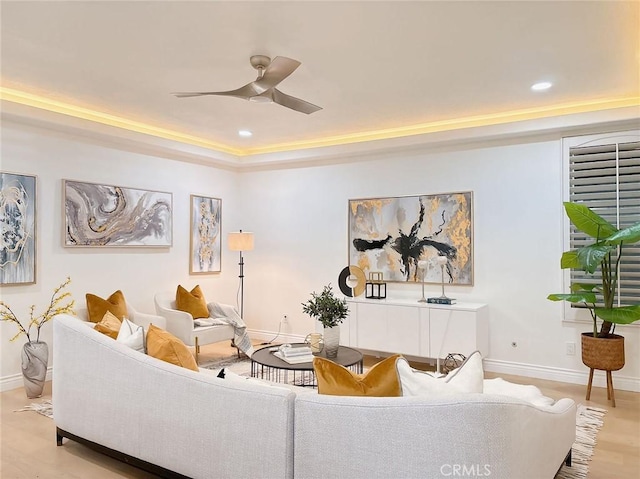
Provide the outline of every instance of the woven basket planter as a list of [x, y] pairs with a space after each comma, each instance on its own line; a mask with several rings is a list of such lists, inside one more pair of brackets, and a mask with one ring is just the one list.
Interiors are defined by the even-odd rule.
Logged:
[[616, 334], [610, 334], [608, 337], [602, 338], [593, 337], [593, 333], [582, 333], [581, 341], [582, 351], [582, 360], [583, 364], [592, 369], [611, 371], [616, 371], [622, 368], [625, 364], [624, 337]]

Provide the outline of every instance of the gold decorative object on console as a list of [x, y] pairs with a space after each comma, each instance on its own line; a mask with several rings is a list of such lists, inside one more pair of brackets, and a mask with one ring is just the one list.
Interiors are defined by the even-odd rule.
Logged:
[[361, 295], [365, 290], [365, 286], [366, 280], [364, 272], [357, 266], [351, 265], [346, 267], [340, 272], [338, 280], [338, 285], [341, 291], [345, 296], [354, 297]]

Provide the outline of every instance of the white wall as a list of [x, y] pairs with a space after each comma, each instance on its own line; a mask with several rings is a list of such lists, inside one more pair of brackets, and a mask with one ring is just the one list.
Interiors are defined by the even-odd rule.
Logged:
[[[400, 152], [368, 161], [328, 166], [244, 173], [241, 182], [245, 192], [244, 217], [256, 235], [256, 249], [248, 260], [246, 284], [247, 314], [257, 330], [273, 330], [284, 313], [289, 317], [289, 333], [304, 336], [315, 328], [312, 320], [302, 314], [300, 303], [308, 298], [309, 293], [331, 282], [337, 291], [337, 275], [347, 264], [347, 203], [350, 198], [397, 196], [472, 190], [474, 197], [474, 240], [475, 276], [474, 287], [448, 287], [448, 294], [459, 299], [487, 303], [490, 307], [490, 359], [486, 366], [496, 371], [585, 383], [587, 370], [580, 362], [580, 332], [589, 330], [589, 324], [562, 323], [563, 304], [545, 300], [549, 293], [562, 291], [562, 274], [558, 263], [563, 250], [562, 165], [561, 141], [561, 139], [440, 152]], [[627, 366], [616, 375], [616, 387], [639, 388], [638, 326], [618, 329], [626, 336]], [[420, 297], [420, 285], [389, 284], [388, 296]], [[565, 342], [576, 342], [577, 356], [567, 356]], [[428, 287], [433, 292], [440, 292], [434, 285]]]
[[[154, 313], [153, 297], [156, 292], [167, 290], [174, 291], [178, 283], [191, 287], [200, 283], [208, 299], [235, 304], [237, 284], [237, 256], [222, 249], [222, 274], [189, 276], [189, 229], [190, 193], [222, 198], [222, 230], [224, 235], [241, 227], [238, 202], [238, 174], [233, 172], [122, 151], [104, 146], [92, 144], [49, 131], [42, 131], [4, 122], [2, 128], [2, 170], [25, 174], [37, 175], [37, 283], [33, 285], [2, 287], [2, 298], [23, 321], [28, 317], [29, 306], [35, 303], [37, 313], [46, 307], [53, 289], [69, 275], [72, 280], [70, 289], [78, 306], [85, 307], [85, 295], [88, 291], [105, 298], [117, 289], [121, 289], [127, 299], [137, 310]], [[173, 196], [173, 246], [169, 248], [66, 248], [62, 246], [62, 178], [170, 192]], [[20, 373], [20, 352], [24, 336], [10, 344], [9, 340], [17, 331], [13, 324], [2, 322], [0, 326], [1, 354], [0, 383], [14, 380]], [[51, 356], [52, 327], [49, 323], [42, 328], [41, 338], [49, 343]]]
[[[563, 226], [561, 156], [560, 138], [455, 149], [400, 151], [343, 164], [238, 173], [129, 152], [50, 132], [4, 123], [2, 134], [2, 170], [38, 175], [38, 278], [37, 285], [2, 288], [2, 298], [24, 316], [32, 303], [44, 308], [52, 289], [69, 274], [73, 280], [71, 290], [81, 306], [87, 291], [106, 296], [119, 287], [138, 310], [152, 312], [154, 292], [174, 289], [176, 284], [203, 285], [208, 298], [234, 304], [238, 283], [237, 253], [225, 251], [226, 232], [241, 229], [255, 232], [255, 250], [245, 253], [245, 319], [256, 337], [271, 337], [278, 329], [281, 317], [286, 314], [290, 322], [283, 330], [287, 337], [304, 336], [315, 328], [313, 321], [301, 313], [301, 302], [330, 281], [337, 290], [337, 275], [347, 263], [347, 203], [350, 198], [412, 195], [471, 190], [474, 195], [474, 237], [475, 283], [473, 287], [451, 287], [451, 296], [490, 305], [490, 358], [485, 365], [494, 371], [585, 383], [587, 371], [579, 359], [580, 332], [590, 329], [588, 324], [562, 322], [563, 304], [546, 301], [547, 294], [562, 290], [562, 274], [559, 268]], [[61, 180], [65, 178], [173, 192], [174, 208], [174, 245], [165, 250], [123, 249], [75, 249], [61, 247], [62, 205]], [[193, 193], [218, 197], [223, 199], [223, 271], [220, 275], [194, 276], [188, 274], [189, 195]], [[639, 327], [619, 328], [626, 337], [627, 366], [613, 376], [617, 388], [640, 390]], [[2, 323], [0, 387], [19, 378], [19, 353], [22, 341], [7, 342], [14, 333], [13, 325]], [[389, 284], [389, 295], [420, 298], [420, 285]], [[576, 342], [577, 356], [565, 355], [565, 342]], [[43, 327], [43, 338], [51, 342], [51, 326]], [[439, 288], [426, 286], [433, 293]]]

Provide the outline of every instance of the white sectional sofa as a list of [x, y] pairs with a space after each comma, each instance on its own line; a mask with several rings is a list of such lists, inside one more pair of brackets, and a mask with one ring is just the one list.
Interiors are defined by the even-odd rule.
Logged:
[[417, 397], [379, 398], [338, 397], [313, 394], [257, 380], [231, 380], [174, 366], [131, 349], [95, 331], [72, 316], [60, 315], [53, 320], [53, 405], [59, 446], [65, 437], [79, 441], [165, 477], [181, 477], [214, 479], [403, 478], [477, 477], [488, 476], [494, 479], [551, 479], [562, 464], [575, 439], [575, 403], [565, 398], [548, 407], [537, 407], [522, 401], [498, 395], [472, 394], [436, 399]]

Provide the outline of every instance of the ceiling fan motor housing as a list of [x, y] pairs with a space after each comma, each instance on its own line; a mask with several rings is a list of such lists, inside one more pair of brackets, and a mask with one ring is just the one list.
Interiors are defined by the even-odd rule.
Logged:
[[250, 57], [250, 62], [253, 67], [258, 70], [264, 70], [271, 62], [271, 58], [267, 56], [263, 55], [254, 55]]

